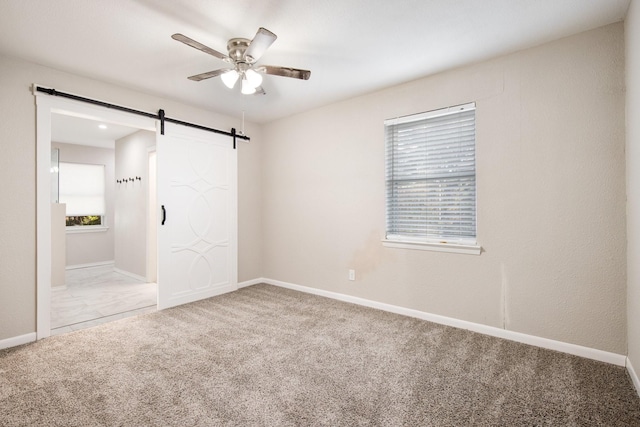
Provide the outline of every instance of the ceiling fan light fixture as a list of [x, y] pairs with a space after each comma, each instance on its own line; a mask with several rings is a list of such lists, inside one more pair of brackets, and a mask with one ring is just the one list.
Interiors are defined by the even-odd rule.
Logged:
[[221, 75], [221, 78], [223, 82], [228, 88], [232, 89], [235, 85], [239, 77], [239, 73], [235, 70], [231, 70]]
[[250, 83], [248, 79], [244, 78], [242, 80], [242, 86], [241, 93], [246, 95], [250, 95], [255, 93], [256, 92], [256, 88]]
[[241, 94], [265, 94], [262, 84], [263, 78], [262, 74], [279, 76], [304, 80], [308, 80], [311, 72], [307, 70], [279, 66], [265, 65], [256, 66], [256, 63], [277, 38], [275, 34], [261, 26], [252, 40], [244, 38], [233, 38], [228, 41], [227, 46], [228, 55], [219, 52], [182, 34], [175, 34], [171, 37], [177, 41], [215, 57], [231, 65], [233, 68], [222, 68], [191, 76], [187, 79], [194, 81], [199, 81], [220, 76], [226, 86], [232, 90], [235, 86], [238, 80], [242, 80]]
[[258, 73], [252, 69], [248, 69], [245, 73], [246, 78], [251, 85], [255, 88], [259, 87], [262, 83], [262, 79], [263, 81], [262, 75]]

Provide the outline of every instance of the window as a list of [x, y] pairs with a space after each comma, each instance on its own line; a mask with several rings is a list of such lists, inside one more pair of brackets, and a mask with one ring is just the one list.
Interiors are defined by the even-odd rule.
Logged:
[[105, 204], [105, 165], [99, 165], [59, 162], [59, 201], [66, 204], [66, 226], [104, 226]]
[[480, 252], [476, 244], [476, 181], [475, 158], [475, 103], [462, 105], [389, 120], [385, 120], [386, 166], [386, 242], [398, 242], [438, 246], [446, 245], [459, 246], [472, 246]]

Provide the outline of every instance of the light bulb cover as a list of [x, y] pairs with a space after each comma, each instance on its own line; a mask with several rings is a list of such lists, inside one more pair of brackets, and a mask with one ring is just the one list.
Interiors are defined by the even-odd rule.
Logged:
[[239, 77], [239, 73], [235, 70], [231, 70], [226, 72], [221, 75], [221, 78], [224, 84], [230, 89], [234, 87]]
[[242, 78], [242, 86], [241, 93], [247, 95], [253, 94], [256, 92], [256, 88], [252, 86], [250, 82], [246, 78]]
[[261, 74], [252, 69], [248, 69], [245, 73], [245, 75], [250, 84], [255, 88], [259, 87], [261, 84], [263, 79]]

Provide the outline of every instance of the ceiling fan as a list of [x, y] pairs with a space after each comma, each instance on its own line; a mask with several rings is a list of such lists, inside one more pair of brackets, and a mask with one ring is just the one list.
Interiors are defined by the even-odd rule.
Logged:
[[266, 74], [308, 80], [311, 74], [310, 70], [305, 70], [286, 67], [266, 65], [256, 65], [256, 63], [264, 53], [273, 43], [278, 36], [261, 26], [252, 40], [244, 38], [233, 38], [228, 41], [227, 46], [228, 55], [221, 53], [182, 34], [173, 34], [171, 38], [222, 60], [230, 64], [231, 68], [224, 68], [187, 77], [191, 80], [198, 81], [219, 76], [227, 87], [233, 88], [238, 80], [241, 80], [243, 94], [265, 94], [262, 84], [262, 74]]

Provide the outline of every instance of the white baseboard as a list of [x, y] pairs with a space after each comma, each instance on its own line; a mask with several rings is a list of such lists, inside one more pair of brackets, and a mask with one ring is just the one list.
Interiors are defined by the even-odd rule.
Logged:
[[0, 350], [25, 344], [35, 342], [37, 336], [35, 332], [31, 333], [6, 339], [0, 341]]
[[113, 265], [114, 264], [114, 260], [109, 260], [111, 261], [104, 261], [92, 263], [79, 264], [66, 266], [65, 270], [69, 270], [85, 268]]
[[143, 276], [138, 275], [134, 273], [133, 273], [117, 268], [114, 267], [114, 272], [127, 276], [140, 281], [147, 282], [147, 278]]
[[634, 386], [639, 396], [640, 396], [640, 380], [633, 367], [629, 358], [627, 356], [626, 361], [626, 368], [632, 380]]
[[259, 278], [257, 279], [253, 279], [251, 280], [238, 283], [238, 289], [254, 285], [262, 283], [266, 283], [265, 280], [267, 279], [263, 279]]
[[490, 326], [406, 308], [329, 291], [299, 285], [266, 278], [260, 278], [245, 282], [247, 286], [263, 283], [317, 295], [355, 304], [424, 320], [444, 325], [472, 331], [487, 335], [570, 354], [619, 366], [625, 366], [627, 358], [623, 355], [596, 349], [512, 331]]

